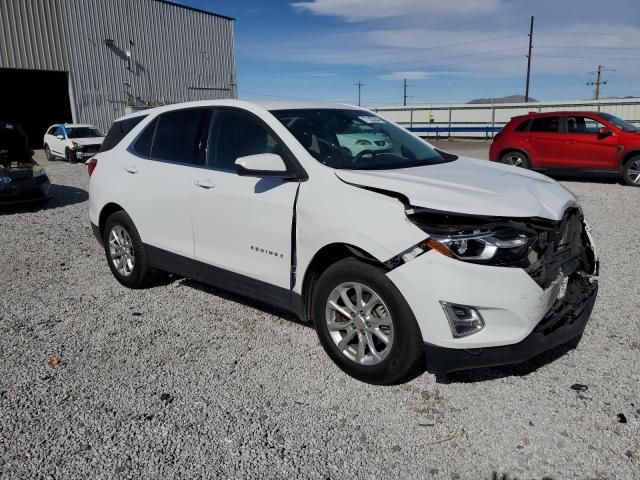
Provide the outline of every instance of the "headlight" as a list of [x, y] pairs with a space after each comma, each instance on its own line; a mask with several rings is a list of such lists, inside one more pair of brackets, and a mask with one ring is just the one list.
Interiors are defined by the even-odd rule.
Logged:
[[71, 142], [73, 147], [73, 148], [77, 148], [81, 145], [77, 142], [73, 141]]
[[368, 140], [362, 139], [360, 139], [356, 141], [356, 145], [372, 145], [372, 143]]
[[525, 268], [539, 259], [539, 238], [537, 230], [524, 222], [501, 217], [490, 217], [466, 215], [430, 211], [426, 209], [408, 209], [406, 213], [409, 220], [430, 237], [422, 244], [424, 251], [435, 250], [444, 255], [464, 261], [474, 263]]
[[494, 259], [512, 260], [526, 257], [530, 246], [534, 239], [530, 236], [520, 232], [504, 229], [500, 230], [478, 230], [468, 233], [462, 232], [451, 235], [431, 235], [431, 239], [447, 249], [458, 259], [470, 261], [486, 261]]

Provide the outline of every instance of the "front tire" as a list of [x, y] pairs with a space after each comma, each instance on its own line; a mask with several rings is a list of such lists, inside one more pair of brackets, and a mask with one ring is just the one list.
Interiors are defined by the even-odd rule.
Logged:
[[115, 278], [123, 285], [133, 289], [144, 288], [155, 282], [158, 275], [156, 271], [150, 267], [147, 253], [136, 228], [129, 216], [123, 211], [119, 211], [112, 214], [106, 221], [103, 233], [103, 243], [108, 264]]
[[531, 169], [531, 164], [529, 159], [527, 155], [522, 152], [518, 151], [509, 151], [501, 156], [499, 162], [505, 164], [513, 166], [527, 169]]
[[312, 301], [312, 313], [317, 335], [324, 349], [337, 366], [352, 377], [370, 384], [392, 384], [402, 380], [413, 370], [421, 356], [423, 344], [419, 328], [411, 309], [395, 286], [386, 276], [383, 269], [353, 258], [349, 258], [340, 261], [329, 267], [320, 277], [314, 289]]
[[631, 158], [623, 165], [622, 170], [622, 178], [625, 184], [631, 186], [640, 187], [640, 155]]
[[51, 162], [55, 160], [55, 158], [51, 152], [51, 151], [48, 145], [45, 145], [44, 150], [45, 156], [47, 161]]
[[75, 156], [74, 156], [72, 151], [68, 148], [69, 147], [65, 148], [65, 160], [69, 163], [75, 163]]

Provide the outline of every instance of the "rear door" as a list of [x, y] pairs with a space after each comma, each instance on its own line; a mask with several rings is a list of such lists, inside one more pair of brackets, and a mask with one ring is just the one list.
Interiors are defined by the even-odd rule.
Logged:
[[126, 199], [126, 209], [137, 227], [144, 243], [189, 258], [193, 258], [193, 238], [190, 214], [190, 191], [194, 170], [198, 170], [202, 157], [198, 154], [200, 146], [200, 136], [208, 124], [210, 110], [201, 108], [174, 110], [161, 114], [149, 123], [129, 148], [129, 154], [122, 163], [119, 174], [121, 195]]
[[532, 119], [529, 125], [529, 130], [525, 138], [525, 142], [533, 167], [558, 167], [563, 163], [562, 158], [564, 143], [563, 134], [561, 128], [561, 117], [557, 116], [539, 116]]
[[608, 135], [598, 135], [599, 129], [606, 126], [594, 117], [586, 115], [574, 115], [566, 117], [566, 130], [564, 156], [566, 165], [574, 168], [615, 169], [617, 165], [617, 149], [618, 139], [615, 133]]

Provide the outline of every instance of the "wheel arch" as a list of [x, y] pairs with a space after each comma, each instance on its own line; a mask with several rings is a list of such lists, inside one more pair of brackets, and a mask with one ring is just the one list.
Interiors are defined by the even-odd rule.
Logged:
[[113, 202], [109, 202], [101, 210], [99, 216], [99, 220], [98, 224], [99, 232], [102, 239], [104, 233], [104, 229], [107, 219], [114, 213], [121, 211], [125, 211], [125, 209], [118, 204]]
[[618, 168], [621, 170], [624, 165], [633, 158], [639, 156], [640, 156], [640, 149], [635, 149], [625, 153], [620, 160]]
[[364, 249], [348, 243], [342, 243], [338, 242], [326, 245], [316, 252], [309, 263], [304, 273], [302, 284], [302, 299], [304, 311], [304, 320], [309, 323], [312, 323], [311, 312], [311, 304], [314, 287], [321, 274], [329, 267], [337, 262], [346, 258], [357, 258], [365, 262], [384, 268], [384, 264], [378, 260]]

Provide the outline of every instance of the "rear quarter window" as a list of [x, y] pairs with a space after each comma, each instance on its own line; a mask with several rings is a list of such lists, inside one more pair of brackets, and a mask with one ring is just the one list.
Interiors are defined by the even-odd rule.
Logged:
[[516, 126], [515, 130], [519, 132], [528, 130], [529, 122], [530, 124], [530, 119], [525, 119], [527, 120], [522, 121]]
[[136, 126], [147, 116], [145, 115], [141, 115], [135, 117], [114, 122], [110, 128], [101, 146], [100, 152], [104, 152], [113, 148]]

